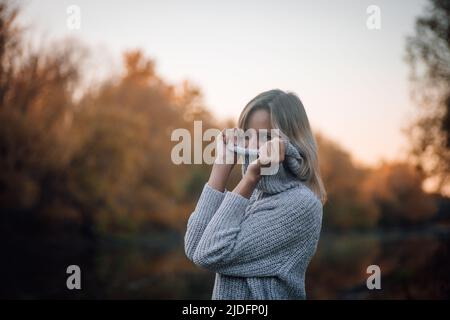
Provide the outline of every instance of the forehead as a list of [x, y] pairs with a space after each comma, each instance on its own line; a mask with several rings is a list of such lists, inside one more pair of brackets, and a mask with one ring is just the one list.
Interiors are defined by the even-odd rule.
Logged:
[[252, 112], [249, 116], [247, 127], [247, 129], [253, 129], [257, 130], [264, 129], [270, 130], [272, 128], [271, 123], [271, 119], [270, 115], [267, 110], [259, 109], [261, 110], [256, 110]]

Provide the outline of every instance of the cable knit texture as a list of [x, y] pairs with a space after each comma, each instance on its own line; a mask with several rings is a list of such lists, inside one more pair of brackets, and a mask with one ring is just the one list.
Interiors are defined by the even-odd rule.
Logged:
[[[263, 176], [249, 199], [231, 191], [220, 192], [205, 184], [195, 209], [189, 218], [185, 238], [185, 251], [188, 258], [198, 265], [216, 273], [212, 299], [305, 299], [305, 274], [308, 265], [317, 248], [322, 222], [322, 204], [313, 192], [299, 179], [298, 174], [302, 164], [303, 157], [297, 148], [287, 141], [286, 146], [286, 158], [275, 175]], [[243, 167], [243, 174], [249, 164], [246, 160]]]

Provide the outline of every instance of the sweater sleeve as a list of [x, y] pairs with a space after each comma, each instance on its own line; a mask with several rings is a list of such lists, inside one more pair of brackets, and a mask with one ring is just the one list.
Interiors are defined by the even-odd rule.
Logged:
[[184, 239], [185, 253], [190, 260], [193, 260], [193, 255], [205, 229], [214, 214], [220, 205], [223, 199], [225, 194], [211, 187], [206, 183], [203, 188], [195, 209], [188, 219], [187, 228]]
[[245, 215], [245, 210], [249, 200], [235, 193], [226, 192], [223, 200], [216, 212], [205, 229], [193, 256], [193, 262], [211, 271], [232, 276], [250, 277], [257, 276], [270, 276], [277, 275], [290, 257], [294, 254], [300, 254], [314, 244], [310, 239], [316, 234], [319, 221], [315, 217], [317, 202], [304, 202], [301, 197], [296, 197], [294, 193], [289, 197], [276, 202], [272, 208], [264, 209]]

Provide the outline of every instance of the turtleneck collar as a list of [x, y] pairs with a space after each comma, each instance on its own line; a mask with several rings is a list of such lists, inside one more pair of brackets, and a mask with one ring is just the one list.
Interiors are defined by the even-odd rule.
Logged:
[[[300, 152], [300, 150], [288, 141], [284, 141], [286, 147], [285, 160], [278, 166], [278, 170], [275, 174], [269, 175], [262, 175], [261, 178], [256, 187], [260, 191], [269, 194], [275, 194], [299, 185], [303, 183], [299, 177], [300, 169], [303, 163], [304, 159]], [[242, 174], [244, 175], [249, 164], [249, 158], [247, 155], [242, 166]]]

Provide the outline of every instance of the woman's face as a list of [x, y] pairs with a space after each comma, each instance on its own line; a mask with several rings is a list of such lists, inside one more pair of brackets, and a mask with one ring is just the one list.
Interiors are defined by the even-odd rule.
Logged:
[[[266, 141], [271, 139], [270, 135], [272, 127], [271, 122], [271, 118], [269, 112], [265, 110], [259, 109], [261, 110], [256, 110], [252, 112], [249, 118], [248, 123], [248, 127], [247, 129], [250, 134], [248, 137], [248, 149], [258, 149], [264, 141], [259, 141], [259, 136], [260, 130], [263, 130], [262, 133], [267, 134]], [[248, 130], [252, 128], [254, 130]]]

